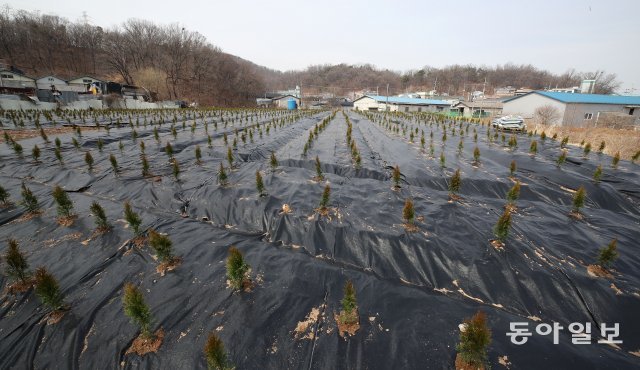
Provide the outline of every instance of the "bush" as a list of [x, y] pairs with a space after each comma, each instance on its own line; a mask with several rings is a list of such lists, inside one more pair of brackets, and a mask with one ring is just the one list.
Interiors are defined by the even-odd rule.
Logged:
[[509, 171], [510, 169], [510, 176], [512, 177], [514, 176], [517, 169], [517, 165], [515, 160], [512, 160], [510, 164]]
[[260, 171], [256, 171], [256, 188], [258, 192], [261, 197], [266, 195], [265, 188], [262, 177], [260, 173]]
[[274, 152], [271, 153], [270, 161], [270, 165], [273, 171], [274, 170], [278, 167], [278, 162]]
[[45, 267], [39, 267], [35, 273], [35, 292], [43, 305], [55, 311], [64, 307], [63, 295], [60, 290], [57, 280], [47, 271]]
[[174, 258], [172, 251], [172, 242], [167, 236], [159, 234], [155, 230], [151, 229], [149, 232], [149, 242], [150, 246], [154, 249], [158, 257], [161, 262], [171, 262]]
[[1, 186], [0, 187], [0, 201], [3, 205], [7, 205], [8, 204], [9, 196], [8, 191], [7, 193], [6, 189]]
[[559, 167], [566, 161], [567, 153], [565, 149], [561, 150], [561, 153], [556, 161], [557, 166]]
[[138, 236], [140, 232], [140, 226], [142, 222], [141, 218], [138, 214], [134, 212], [129, 202], [127, 200], [124, 204], [124, 211], [125, 219], [128, 223], [131, 228], [135, 236]]
[[202, 153], [201, 155], [201, 150], [199, 145], [197, 145], [195, 149], [195, 153], [196, 163], [199, 164], [201, 163]]
[[478, 147], [476, 146], [474, 149], [473, 155], [474, 157], [474, 162], [477, 164], [479, 164], [480, 160], [480, 151]]
[[403, 218], [407, 223], [412, 225], [414, 223], [415, 217], [415, 213], [414, 206], [412, 200], [408, 198], [405, 202], [403, 209]]
[[98, 229], [98, 230], [105, 231], [111, 228], [108, 223], [104, 209], [95, 200], [90, 207], [91, 212], [95, 218], [95, 223]]
[[599, 252], [598, 260], [598, 264], [605, 269], [609, 267], [614, 261], [614, 260], [618, 258], [617, 245], [617, 240], [613, 239], [607, 246], [602, 248]]
[[515, 203], [519, 197], [520, 192], [520, 188], [521, 186], [519, 181], [516, 181], [516, 182], [510, 189], [507, 194], [507, 201], [510, 203]]
[[639, 158], [640, 160], [640, 150], [638, 151], [632, 156], [631, 161], [632, 163], [638, 160]]
[[461, 330], [460, 337], [460, 341], [456, 348], [462, 360], [473, 367], [484, 367], [487, 363], [487, 349], [491, 341], [491, 332], [486, 323], [486, 316], [483, 312], [479, 311], [472, 317], [464, 320], [464, 330]]
[[38, 211], [39, 207], [38, 201], [36, 197], [28, 187], [22, 182], [21, 188], [22, 188], [21, 194], [23, 199], [21, 203], [26, 208], [28, 212], [32, 213]]
[[226, 264], [227, 272], [227, 276], [231, 284], [234, 289], [238, 290], [242, 289], [244, 282], [248, 276], [249, 265], [245, 263], [244, 259], [241, 253], [237, 248], [232, 246], [229, 250], [229, 252]]
[[602, 167], [600, 164], [595, 170], [593, 176], [594, 181], [598, 184], [602, 176]]
[[25, 283], [29, 277], [30, 274], [28, 270], [29, 265], [25, 257], [19, 249], [17, 241], [14, 239], [8, 239], [8, 247], [4, 257], [6, 265], [6, 274], [11, 278], [20, 282]]
[[605, 141], [601, 141], [598, 151], [600, 153], [602, 153], [604, 150], [606, 146], [606, 145]]
[[460, 188], [461, 184], [461, 178], [460, 169], [457, 169], [453, 175], [452, 176], [449, 183], [449, 190], [450, 194], [454, 195], [458, 193], [459, 193]]
[[529, 153], [530, 151], [530, 153], [535, 155], [537, 152], [537, 141], [535, 140], [533, 140], [530, 145]]
[[173, 157], [173, 149], [170, 143], [171, 142], [167, 142], [167, 143], [165, 147], [165, 152], [170, 158]]
[[580, 207], [581, 209], [584, 205], [586, 194], [586, 192], [583, 186], [580, 186], [580, 187], [576, 192], [573, 197], [573, 211], [576, 213], [580, 213]]
[[226, 186], [228, 183], [228, 178], [224, 167], [221, 161], [219, 168], [218, 175], [218, 181], [221, 186]]
[[141, 290], [131, 283], [125, 283], [124, 288], [124, 293], [122, 301], [125, 314], [139, 327], [143, 336], [148, 338], [151, 337], [150, 327], [152, 318], [150, 310], [145, 302]]
[[324, 176], [323, 176], [321, 164], [319, 160], [318, 156], [316, 156], [315, 161], [316, 178], [321, 181], [322, 180], [324, 179]]
[[396, 165], [393, 169], [392, 177], [393, 179], [395, 189], [400, 187], [401, 176], [401, 173], [398, 165]]
[[204, 352], [207, 362], [207, 366], [209, 370], [226, 370], [232, 368], [228, 364], [223, 342], [221, 340], [214, 332], [211, 332], [208, 337], [207, 341], [204, 347]]
[[331, 189], [329, 184], [327, 184], [324, 189], [322, 195], [321, 200], [319, 206], [319, 208], [324, 209], [328, 206], [329, 202]]
[[54, 199], [57, 204], [57, 212], [59, 217], [70, 217], [72, 214], [73, 204], [67, 193], [59, 186], [55, 186], [52, 194]]
[[497, 239], [502, 242], [506, 241], [511, 223], [511, 211], [509, 208], [505, 208], [504, 212], [499, 219], [494, 227], [494, 234]]
[[354, 324], [358, 322], [357, 304], [355, 292], [355, 289], [351, 281], [347, 281], [344, 287], [344, 296], [341, 302], [342, 310], [339, 315], [339, 319], [342, 324], [348, 324], [346, 325]]

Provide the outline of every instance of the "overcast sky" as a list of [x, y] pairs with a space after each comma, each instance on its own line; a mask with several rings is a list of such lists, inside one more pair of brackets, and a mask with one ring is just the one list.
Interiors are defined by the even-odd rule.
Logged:
[[496, 65], [510, 62], [518, 64], [527, 63], [559, 74], [572, 67], [579, 71], [604, 70], [617, 73], [625, 88], [633, 87], [640, 93], [640, 0], [511, 0], [403, 1], [353, 0], [333, 1], [276, 0], [176, 1], [140, 0], [78, 1], [11, 0], [2, 2], [16, 9], [37, 10], [43, 13], [59, 15], [73, 21], [81, 19], [85, 10], [92, 24], [110, 28], [130, 18], [148, 19], [158, 23], [178, 23], [191, 30], [198, 31], [223, 50], [262, 65], [279, 70], [302, 69], [312, 64], [339, 63], [359, 64], [364, 63], [400, 71], [420, 68], [426, 65], [440, 67], [452, 64]]

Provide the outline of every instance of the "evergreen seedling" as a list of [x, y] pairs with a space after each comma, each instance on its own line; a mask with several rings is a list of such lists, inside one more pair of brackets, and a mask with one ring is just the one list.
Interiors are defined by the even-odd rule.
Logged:
[[567, 157], [567, 153], [566, 150], [563, 149], [561, 152], [561, 153], [556, 161], [558, 167], [559, 167], [565, 162]]
[[227, 276], [230, 282], [232, 287], [237, 290], [242, 289], [245, 279], [246, 281], [249, 268], [249, 265], [245, 263], [244, 259], [240, 251], [236, 247], [232, 247], [229, 249], [229, 253], [226, 264], [227, 272]]
[[35, 272], [35, 292], [43, 305], [55, 311], [64, 308], [63, 296], [60, 290], [59, 285], [54, 276], [47, 271], [45, 267], [40, 267]]
[[319, 160], [318, 156], [316, 156], [315, 161], [316, 178], [320, 181], [324, 179], [324, 176], [323, 176], [321, 164]]
[[585, 157], [590, 153], [591, 149], [591, 143], [589, 142], [584, 146], [583, 151], [583, 153]]
[[173, 156], [173, 149], [170, 143], [171, 142], [167, 142], [166, 146], [165, 147], [165, 152], [171, 159]]
[[218, 181], [221, 186], [226, 186], [228, 182], [228, 178], [224, 167], [221, 161], [219, 168], [218, 175]]
[[632, 156], [631, 161], [633, 163], [639, 159], [640, 159], [640, 150], [638, 151]]
[[131, 228], [135, 236], [138, 236], [140, 232], [140, 226], [142, 221], [139, 215], [135, 212], [133, 210], [129, 202], [127, 200], [124, 204], [124, 211], [125, 219]]
[[504, 242], [507, 238], [511, 222], [511, 211], [509, 208], [505, 208], [504, 212], [499, 219], [494, 227], [494, 234], [499, 241]]
[[118, 165], [116, 157], [112, 154], [110, 154], [109, 159], [110, 162], [114, 172], [115, 173], [117, 174], [119, 172]]
[[9, 195], [5, 188], [4, 189], [1, 185], [0, 188], [0, 204], [1, 202], [4, 206], [8, 205]]
[[445, 157], [444, 152], [441, 152], [440, 157], [440, 164], [443, 169], [445, 166], [445, 161], [446, 161]]
[[477, 166], [480, 162], [480, 151], [478, 147], [476, 146], [473, 153], [475, 165], [476, 164]]
[[150, 166], [146, 157], [147, 156], [143, 154], [141, 155], [142, 167], [142, 175], [143, 177], [147, 177], [151, 175], [150, 170]]
[[534, 155], [537, 153], [537, 141], [533, 140], [530, 145], [530, 147], [529, 152]]
[[17, 241], [14, 239], [8, 239], [8, 247], [4, 257], [6, 265], [6, 269], [5, 269], [7, 276], [22, 283], [26, 283], [30, 275], [28, 270], [29, 266], [27, 261], [25, 257], [19, 249]]
[[329, 203], [330, 195], [331, 190], [329, 185], [327, 184], [324, 189], [322, 195], [321, 200], [319, 206], [320, 209], [326, 209]]
[[86, 152], [85, 157], [85, 162], [87, 165], [90, 172], [93, 168], [94, 160], [90, 152]]
[[600, 144], [598, 151], [599, 153], [603, 153], [604, 149], [605, 149], [606, 145], [605, 141], [602, 141]]
[[26, 208], [29, 213], [33, 213], [38, 211], [39, 207], [38, 201], [36, 197], [28, 187], [22, 182], [21, 191], [22, 199], [22, 205]]
[[196, 162], [197, 164], [201, 164], [201, 160], [202, 156], [200, 147], [198, 144], [195, 149], [195, 154]]
[[598, 259], [598, 264], [605, 269], [610, 267], [614, 260], [618, 258], [617, 245], [617, 240], [613, 239], [607, 246], [602, 248], [599, 252]]
[[600, 164], [595, 170], [593, 176], [594, 181], [597, 183], [599, 183], [602, 176], [602, 167]]
[[342, 324], [350, 325], [354, 324], [358, 322], [357, 304], [355, 290], [352, 281], [347, 281], [344, 287], [344, 296], [341, 302], [342, 307], [342, 311], [340, 312], [339, 319]]
[[401, 174], [398, 164], [393, 168], [392, 179], [393, 177], [394, 187], [396, 188], [400, 188]]
[[464, 330], [461, 330], [460, 337], [460, 341], [456, 348], [461, 359], [471, 368], [484, 368], [487, 363], [487, 349], [491, 341], [491, 332], [486, 323], [486, 315], [479, 310], [474, 316], [464, 321]]
[[59, 186], [55, 186], [52, 194], [54, 199], [57, 204], [57, 212], [59, 217], [70, 217], [72, 214], [73, 204], [67, 193]]
[[34, 160], [35, 161], [37, 162], [38, 161], [41, 154], [41, 152], [38, 146], [36, 145], [35, 144], [32, 150], [32, 156]]
[[580, 213], [580, 210], [584, 205], [585, 200], [586, 196], [586, 192], [583, 186], [580, 186], [576, 192], [573, 197], [573, 212], [576, 213]]
[[510, 175], [512, 177], [514, 176], [517, 169], [517, 165], [515, 160], [512, 160], [509, 167]]
[[160, 261], [164, 263], [171, 262], [174, 258], [172, 251], [172, 243], [170, 239], [166, 236], [158, 233], [153, 229], [149, 231], [149, 242], [150, 246], [154, 249]]
[[274, 152], [272, 152], [270, 158], [270, 165], [273, 171], [274, 170], [278, 167], [278, 162]]
[[124, 287], [123, 304], [124, 312], [132, 321], [135, 324], [140, 328], [142, 336], [147, 338], [151, 337], [150, 327], [152, 318], [150, 310], [144, 300], [144, 297], [140, 289], [131, 283], [125, 283]]
[[61, 165], [63, 164], [63, 160], [60, 148], [56, 147], [54, 150], [54, 152], [55, 156]]
[[516, 182], [510, 189], [507, 194], [507, 201], [510, 203], [515, 203], [519, 197], [520, 192], [520, 188], [521, 186], [519, 181], [516, 181]]
[[460, 190], [461, 182], [461, 178], [460, 169], [457, 169], [453, 175], [452, 176], [449, 183], [449, 191], [451, 196], [454, 196], [458, 194]]
[[407, 223], [411, 225], [414, 223], [415, 219], [415, 212], [413, 203], [411, 199], [406, 199], [403, 209], [403, 218], [406, 222]]
[[99, 231], [105, 231], [111, 228], [108, 223], [104, 209], [95, 200], [90, 207], [91, 212], [95, 218], [95, 223]]
[[256, 188], [258, 192], [261, 197], [266, 195], [265, 188], [262, 177], [260, 173], [260, 171], [256, 171]]
[[179, 166], [178, 162], [175, 158], [172, 162], [172, 171], [175, 179], [178, 180], [179, 180], [180, 169]]
[[620, 160], [620, 153], [618, 150], [618, 153], [617, 151], [612, 159], [612, 166], [615, 170], [616, 169]]
[[233, 163], [234, 159], [232, 150], [229, 146], [227, 152], [227, 159], [230, 167], [233, 167]]
[[211, 332], [208, 337], [207, 341], [204, 347], [204, 352], [207, 363], [208, 370], [227, 370], [233, 368], [228, 366], [227, 357], [222, 340], [213, 332]]

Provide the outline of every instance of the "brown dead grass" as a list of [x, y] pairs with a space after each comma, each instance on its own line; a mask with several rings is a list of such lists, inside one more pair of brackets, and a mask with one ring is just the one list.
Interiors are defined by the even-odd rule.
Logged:
[[359, 320], [359, 314], [356, 309], [356, 317], [358, 318], [355, 322], [349, 323], [343, 322], [346, 320], [341, 320], [340, 315], [334, 313], [334, 317], [337, 323], [339, 335], [344, 338], [355, 335], [355, 334], [360, 327]]
[[182, 262], [182, 258], [178, 257], [174, 257], [171, 261], [164, 262], [159, 264], [156, 269], [157, 273], [164, 277], [166, 273], [172, 271], [178, 267]]
[[61, 321], [66, 312], [66, 310], [57, 310], [49, 313], [46, 318], [47, 325], [52, 325], [56, 324]]
[[64, 217], [58, 217], [57, 219], [57, 223], [62, 226], [68, 227], [72, 225], [77, 217], [77, 215], [70, 215], [72, 216]]
[[597, 277], [601, 277], [609, 279], [613, 279], [614, 277], [611, 273], [601, 266], [599, 265], [588, 265], [587, 267], [587, 271], [590, 276]]
[[157, 352], [163, 341], [165, 335], [164, 330], [161, 328], [156, 331], [156, 333], [149, 338], [144, 336], [141, 334], [134, 340], [129, 348], [125, 353], [125, 355], [132, 353], [135, 353], [141, 356], [151, 352]]
[[569, 216], [569, 217], [577, 221], [581, 221], [584, 219], [584, 215], [583, 214], [579, 212], [572, 211], [568, 214]]
[[[0, 134], [0, 143], [4, 142], [4, 134], [5, 130], [14, 140], [18, 141], [35, 137], [40, 137], [40, 129], [24, 129], [8, 130], [0, 129], [1, 133]], [[53, 136], [71, 133], [75, 133], [75, 129], [69, 126], [50, 128], [43, 129], [51, 141], [53, 141], [52, 136]], [[97, 130], [97, 127], [91, 127], [81, 126], [82, 132]]]
[[535, 130], [539, 134], [544, 130], [549, 139], [556, 133], [558, 136], [558, 144], [564, 137], [568, 136], [570, 144], [578, 145], [584, 140], [585, 143], [591, 143], [594, 154], [601, 142], [605, 140], [606, 146], [603, 153], [612, 156], [619, 151], [622, 159], [630, 160], [633, 155], [640, 149], [640, 130], [618, 129], [602, 127], [581, 127], [559, 126], [552, 126], [537, 124], [532, 124], [528, 130]]
[[8, 285], [6, 289], [6, 293], [10, 295], [14, 295], [20, 293], [24, 293], [28, 291], [33, 287], [34, 283], [33, 279], [29, 279], [23, 282], [21, 281], [14, 282], [13, 284]]
[[495, 240], [491, 240], [491, 244], [496, 250], [500, 251], [504, 251], [505, 244], [501, 241], [496, 239]]
[[411, 233], [419, 231], [419, 230], [418, 226], [413, 223], [404, 223], [403, 226], [407, 232]]
[[469, 364], [463, 360], [459, 354], [456, 355], [455, 365], [455, 369], [458, 370], [484, 370], [485, 368], [484, 366], [476, 367]]

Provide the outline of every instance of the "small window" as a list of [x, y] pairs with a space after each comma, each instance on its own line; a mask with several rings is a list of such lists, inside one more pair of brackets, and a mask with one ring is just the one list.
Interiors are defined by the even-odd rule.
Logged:
[[591, 113], [585, 113], [584, 118], [586, 120], [591, 120], [593, 116], [593, 114]]
[[86, 83], [91, 83], [94, 82], [90, 79], [83, 79], [83, 82]]
[[405, 107], [405, 112], [409, 112], [409, 107]]
[[635, 108], [630, 108], [629, 111], [629, 115], [633, 115], [635, 111]]
[[10, 79], [14, 78], [14, 76], [10, 74], [2, 74], [0, 77]]
[[417, 111], [420, 112], [422, 112], [422, 110], [420, 106]]

